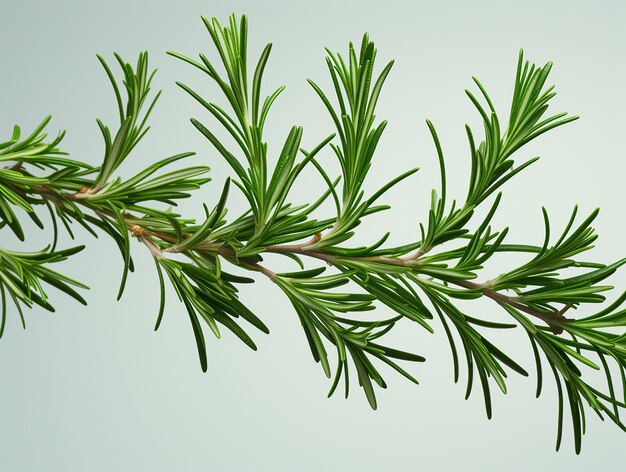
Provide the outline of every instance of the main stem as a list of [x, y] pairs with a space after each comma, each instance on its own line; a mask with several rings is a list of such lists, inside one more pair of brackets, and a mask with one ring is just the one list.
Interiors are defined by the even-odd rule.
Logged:
[[[559, 312], [542, 312], [529, 307], [518, 297], [509, 296], [490, 288], [485, 284], [460, 279], [448, 282], [470, 290], [480, 290], [484, 296], [493, 300], [502, 305], [507, 305], [527, 314], [539, 319], [549, 325], [553, 333], [557, 335], [563, 333], [563, 324], [572, 321], [563, 315], [567, 308]], [[140, 219], [130, 214], [124, 214], [124, 220], [129, 233], [143, 243], [154, 257], [161, 258], [166, 257], [168, 250], [162, 250], [155, 244], [154, 239], [170, 244], [177, 242], [176, 236], [166, 233], [152, 231], [142, 226]], [[239, 258], [234, 250], [219, 241], [207, 241], [194, 246], [191, 250], [198, 251], [206, 251], [216, 256], [220, 255], [232, 263], [245, 269], [260, 272], [272, 280], [277, 276], [274, 272], [250, 258]], [[270, 245], [265, 248], [265, 252], [271, 253], [301, 255], [321, 260], [332, 266], [339, 266], [336, 255], [315, 248], [315, 244], [323, 237], [318, 233], [309, 242], [298, 244]], [[86, 207], [97, 214], [110, 218], [114, 216], [110, 211], [90, 204], [89, 198], [81, 198], [85, 194], [82, 190], [74, 194], [57, 193], [44, 186], [32, 188], [38, 195], [55, 203], [67, 199]], [[417, 267], [422, 263], [421, 252], [405, 257], [371, 256], [340, 256], [345, 260], [349, 260], [375, 262], [379, 264], [407, 268]]]

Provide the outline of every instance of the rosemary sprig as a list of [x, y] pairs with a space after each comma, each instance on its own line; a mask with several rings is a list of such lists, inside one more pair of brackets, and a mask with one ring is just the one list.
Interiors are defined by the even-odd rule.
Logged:
[[[97, 168], [67, 157], [60, 149], [63, 133], [50, 141], [45, 133], [50, 117], [24, 139], [16, 126], [10, 139], [0, 146], [0, 225], [23, 241], [26, 235], [19, 220], [26, 214], [41, 228], [52, 225], [52, 246], [31, 254], [0, 248], [0, 292], [2, 303], [2, 336], [9, 306], [14, 306], [24, 321], [23, 306], [53, 309], [46, 284], [83, 303], [81, 282], [48, 268], [48, 264], [66, 259], [84, 247], [56, 250], [61, 226], [73, 237], [72, 225], [78, 224], [95, 236], [104, 233], [116, 241], [124, 262], [118, 297], [122, 296], [129, 272], [134, 270], [130, 243], [136, 238], [153, 257], [161, 291], [155, 328], [159, 328], [166, 309], [166, 284], [170, 284], [189, 316], [202, 370], [207, 370], [205, 324], [217, 338], [224, 326], [253, 350], [257, 346], [243, 325], [268, 333], [266, 323], [237, 297], [242, 284], [254, 283], [257, 273], [273, 281], [292, 305], [313, 356], [331, 382], [330, 396], [342, 380], [347, 397], [351, 371], [373, 409], [377, 407], [375, 386], [386, 387], [379, 365], [385, 364], [416, 384], [416, 377], [397, 362], [422, 362], [422, 355], [392, 346], [387, 333], [416, 324], [430, 332], [440, 322], [451, 348], [455, 383], [461, 378], [461, 358], [466, 363], [466, 398], [472, 393], [477, 375], [489, 418], [492, 414], [492, 386], [506, 394], [508, 374], [529, 375], [527, 369], [486, 338], [489, 330], [520, 329], [529, 338], [537, 372], [537, 397], [543, 392], [543, 369], [547, 363], [554, 376], [558, 401], [557, 450], [561, 443], [566, 396], [578, 453], [585, 428], [585, 406], [626, 430], [619, 415], [626, 405], [626, 312], [622, 307], [626, 292], [604, 309], [589, 307], [602, 302], [612, 287], [603, 282], [626, 262], [626, 258], [608, 265], [577, 259], [591, 249], [596, 237], [592, 225], [598, 210], [577, 223], [577, 209], [554, 243], [549, 219], [544, 208], [545, 235], [542, 244], [508, 243], [508, 228], [492, 227], [505, 183], [538, 159], [533, 158], [516, 165], [516, 153], [540, 135], [577, 119], [564, 113], [548, 114], [555, 88], [546, 85], [552, 64], [538, 67], [519, 54], [508, 121], [502, 120], [482, 83], [474, 78], [478, 93], [466, 91], [483, 122], [484, 134], [480, 142], [466, 125], [471, 167], [466, 197], [458, 203], [450, 199], [446, 178], [446, 160], [434, 124], [427, 122], [441, 170], [439, 189], [432, 191], [429, 213], [414, 240], [399, 246], [386, 246], [389, 233], [376, 234], [369, 246], [349, 247], [350, 241], [363, 218], [390, 208], [380, 201], [386, 192], [417, 172], [417, 168], [406, 171], [369, 196], [363, 188], [387, 122], [376, 120], [376, 107], [393, 62], [376, 71], [376, 46], [366, 34], [359, 49], [350, 43], [346, 57], [328, 50], [326, 63], [332, 83], [333, 100], [315, 81], [309, 81], [330, 118], [329, 136], [309, 146], [302, 126], [291, 126], [277, 156], [270, 153], [263, 133], [272, 106], [284, 86], [263, 97], [263, 74], [269, 62], [271, 43], [264, 48], [253, 69], [248, 68], [248, 22], [233, 15], [225, 27], [216, 19], [202, 18], [218, 57], [216, 61], [201, 53], [198, 61], [178, 53], [168, 53], [200, 70], [219, 90], [228, 104], [228, 110], [181, 83], [177, 84], [200, 105], [207, 116], [190, 121], [233, 169], [200, 222], [183, 217], [171, 208], [210, 181], [206, 165], [179, 165], [194, 154], [186, 152], [156, 161], [128, 179], [118, 174], [124, 161], [130, 158], [149, 129], [147, 119], [160, 94], [150, 94], [155, 72], [149, 69], [147, 53], [141, 53], [135, 67], [115, 55], [123, 76], [123, 88], [103, 57], [98, 57], [112, 85], [120, 119], [115, 131], [97, 121], [105, 141], [103, 162]], [[289, 193], [307, 166], [314, 166], [327, 185], [308, 204], [293, 206]], [[479, 282], [491, 259], [507, 251], [527, 255], [527, 263]], [[480, 319], [456, 302], [481, 298], [491, 299], [504, 316], [497, 322]], [[298, 268], [295, 272], [275, 273], [262, 257], [270, 253], [291, 258]], [[233, 189], [242, 192], [250, 207], [242, 215], [228, 217], [228, 196]], [[325, 152], [338, 159], [342, 175], [333, 177], [320, 158]], [[589, 382], [588, 369], [604, 372], [606, 387]], [[319, 215], [321, 206], [329, 198], [335, 203], [335, 214]], [[229, 141], [218, 140], [213, 124], [226, 130]], [[478, 206], [488, 205], [484, 219], [474, 221]], [[234, 274], [223, 270], [224, 262], [245, 272]], [[394, 315], [378, 316], [377, 304]], [[46, 207], [49, 218], [40, 218], [40, 207]]]

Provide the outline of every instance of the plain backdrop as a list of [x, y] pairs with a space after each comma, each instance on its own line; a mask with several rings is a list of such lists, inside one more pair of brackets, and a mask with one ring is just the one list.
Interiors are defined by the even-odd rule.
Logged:
[[[119, 173], [124, 176], [168, 155], [189, 150], [199, 153], [193, 162], [211, 165], [213, 180], [182, 207], [187, 215], [200, 216], [202, 203], [214, 204], [228, 170], [213, 148], [188, 123], [192, 115], [217, 128], [206, 112], [174, 85], [180, 79], [211, 99], [223, 102], [216, 88], [190, 67], [166, 55], [165, 50], [216, 57], [199, 16], [216, 16], [225, 23], [230, 12], [249, 15], [251, 57], [257, 57], [266, 41], [275, 44], [265, 78], [265, 91], [285, 83], [287, 88], [270, 117], [266, 139], [275, 157], [292, 123], [305, 126], [304, 145], [310, 148], [332, 131], [332, 124], [305, 78], [312, 77], [328, 90], [323, 47], [341, 51], [367, 31], [377, 43], [379, 67], [391, 58], [397, 60], [380, 99], [378, 117], [390, 120], [366, 187], [370, 191], [408, 168], [420, 165], [421, 171], [386, 197], [393, 209], [366, 222], [356, 242], [371, 242], [389, 229], [392, 244], [416, 240], [419, 221], [424, 221], [430, 190], [438, 181], [435, 154], [423, 120], [433, 119], [444, 145], [452, 193], [462, 198], [467, 186], [469, 160], [463, 125], [467, 122], [480, 134], [479, 117], [464, 94], [474, 74], [485, 84], [502, 116], [507, 117], [519, 48], [534, 62], [555, 61], [550, 81], [558, 86], [552, 109], [580, 115], [582, 119], [544, 137], [519, 153], [518, 163], [539, 154], [543, 158], [508, 185], [494, 225], [510, 227], [510, 242], [539, 243], [543, 239], [541, 205], [552, 214], [554, 228], [562, 228], [575, 202], [583, 215], [600, 205], [597, 248], [586, 258], [608, 263], [624, 256], [624, 150], [626, 91], [626, 3], [615, 1], [384, 1], [128, 1], [2, 1], [0, 7], [0, 134], [7, 139], [14, 123], [29, 131], [46, 115], [53, 114], [50, 131], [69, 130], [62, 146], [75, 157], [97, 165], [104, 151], [95, 118], [112, 123], [116, 116], [112, 92], [94, 54], [101, 53], [112, 62], [114, 50], [130, 61], [145, 49], [158, 72], [154, 87], [165, 90], [152, 118], [152, 131]], [[581, 456], [574, 455], [568, 417], [562, 451], [554, 453], [557, 410], [554, 384], [547, 378], [543, 397], [534, 399], [534, 378], [511, 377], [507, 396], [494, 391], [494, 420], [486, 420], [479, 390], [467, 401], [463, 400], [465, 371], [458, 386], [453, 383], [450, 351], [441, 326], [436, 323], [434, 336], [408, 323], [395, 338], [399, 345], [427, 356], [427, 362], [411, 368], [422, 384], [416, 386], [385, 369], [389, 389], [378, 393], [379, 411], [371, 411], [355, 384], [349, 399], [325, 397], [329, 383], [313, 360], [296, 317], [285, 298], [265, 279], [242, 291], [242, 298], [269, 324], [271, 335], [252, 333], [260, 351], [252, 352], [227, 333], [219, 340], [208, 338], [209, 371], [201, 373], [187, 316], [170, 292], [162, 329], [153, 333], [159, 291], [152, 260], [137, 242], [133, 246], [137, 268], [120, 303], [115, 300], [122, 262], [112, 242], [77, 230], [77, 239], [89, 247], [58, 268], [90, 285], [87, 308], [53, 292], [55, 315], [36, 309], [26, 312], [27, 330], [22, 330], [13, 307], [0, 346], [0, 471], [185, 471], [494, 470], [602, 470], [622, 466], [626, 435], [611, 423], [602, 423], [590, 412]], [[532, 372], [532, 355], [525, 336], [518, 332], [493, 338]], [[49, 242], [51, 233], [30, 228], [26, 244], [20, 244], [5, 229], [0, 235], [3, 248], [37, 250]], [[320, 192], [324, 184], [311, 172], [294, 191], [294, 202], [305, 202]], [[506, 315], [491, 303], [464, 304], [472, 315], [501, 321]], [[505, 259], [488, 266], [483, 276], [495, 275], [518, 261]], [[624, 270], [610, 280], [619, 288], [626, 287]], [[329, 153], [323, 157], [332, 173], [338, 170]], [[232, 197], [233, 213], [242, 207], [241, 197]], [[61, 247], [73, 244], [63, 235]]]

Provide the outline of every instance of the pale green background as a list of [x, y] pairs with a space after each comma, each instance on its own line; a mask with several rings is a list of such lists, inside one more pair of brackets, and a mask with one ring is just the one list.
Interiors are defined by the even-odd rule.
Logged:
[[[540, 153], [544, 158], [507, 187], [497, 224], [511, 226], [511, 241], [542, 241], [540, 206], [546, 205], [559, 228], [576, 201], [585, 213], [597, 206], [604, 208], [596, 224], [601, 236], [593, 257], [607, 263], [623, 256], [625, 95], [626, 3], [615, 1], [435, 2], [413, 1], [264, 1], [100, 1], [3, 1], [0, 10], [0, 131], [5, 138], [15, 122], [30, 130], [46, 113], [54, 114], [51, 130], [68, 129], [64, 147], [78, 158], [96, 164], [103, 152], [94, 118], [114, 119], [113, 97], [94, 54], [119, 52], [129, 59], [145, 48], [159, 71], [155, 84], [166, 91], [154, 115], [152, 132], [122, 172], [128, 173], [171, 153], [198, 150], [198, 161], [212, 165], [215, 181], [197, 194], [186, 213], [199, 214], [201, 201], [213, 202], [227, 170], [215, 152], [190, 126], [188, 117], [210, 118], [173, 83], [182, 79], [212, 98], [217, 92], [197, 72], [163, 54], [168, 48], [190, 54], [212, 52], [199, 15], [225, 18], [232, 11], [249, 14], [253, 58], [267, 40], [275, 44], [265, 84], [288, 87], [272, 115], [267, 139], [275, 152], [293, 122], [305, 125], [305, 144], [310, 147], [332, 127], [305, 78], [312, 76], [328, 87], [322, 46], [344, 50], [348, 39], [358, 41], [365, 30], [379, 43], [379, 60], [398, 60], [381, 98], [379, 116], [390, 120], [368, 189], [417, 164], [423, 171], [387, 197], [394, 209], [365, 227], [364, 241], [375, 239], [383, 228], [392, 230], [394, 243], [415, 239], [418, 219], [423, 219], [428, 193], [437, 178], [434, 155], [423, 120], [429, 116], [438, 127], [449, 162], [450, 184], [461, 197], [466, 187], [468, 160], [463, 124], [469, 121], [479, 130], [476, 114], [463, 93], [475, 74], [485, 83], [504, 116], [508, 109], [518, 49], [523, 46], [531, 60], [556, 62], [551, 81], [559, 87], [554, 109], [580, 114], [583, 119], [546, 137], [520, 154], [520, 160]], [[90, 247], [61, 268], [91, 285], [87, 309], [55, 293], [56, 315], [37, 310], [27, 313], [27, 331], [22, 331], [13, 310], [0, 349], [0, 471], [66, 471], [213, 470], [217, 471], [406, 470], [602, 470], [623, 468], [626, 436], [610, 423], [602, 424], [591, 412], [582, 455], [575, 457], [568, 422], [562, 453], [554, 453], [556, 410], [554, 386], [548, 378], [543, 398], [534, 400], [534, 379], [511, 378], [509, 395], [494, 394], [495, 419], [486, 421], [479, 391], [467, 403], [463, 399], [464, 385], [453, 385], [450, 352], [439, 324], [433, 336], [407, 324], [397, 342], [427, 356], [428, 362], [412, 369], [422, 383], [416, 387], [388, 371], [389, 391], [379, 392], [379, 410], [373, 413], [356, 387], [350, 399], [324, 398], [329, 384], [312, 360], [299, 324], [284, 298], [265, 280], [243, 292], [243, 297], [271, 327], [271, 336], [255, 335], [260, 351], [254, 354], [228, 334], [220, 341], [209, 339], [209, 372], [201, 374], [188, 318], [172, 297], [160, 332], [152, 332], [157, 306], [157, 285], [151, 259], [139, 245], [134, 246], [138, 268], [121, 303], [114, 300], [122, 264], [112, 242], [78, 234]], [[532, 356], [524, 335], [494, 338], [532, 371]], [[27, 245], [21, 246], [4, 230], [0, 237], [2, 246], [38, 248], [50, 238], [34, 230]], [[475, 315], [501, 320], [504, 315], [492, 304], [473, 304], [468, 309]], [[310, 175], [295, 195], [303, 200], [322, 187], [318, 179]], [[502, 261], [485, 272], [494, 275], [513, 261]], [[611, 279], [619, 287], [626, 287], [624, 270]]]

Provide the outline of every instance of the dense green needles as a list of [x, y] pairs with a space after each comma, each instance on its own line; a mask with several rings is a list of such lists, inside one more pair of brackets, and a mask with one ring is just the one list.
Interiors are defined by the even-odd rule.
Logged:
[[[333, 88], [327, 92], [313, 80], [308, 81], [321, 100], [320, 111], [330, 115], [328, 136], [319, 143], [306, 143], [302, 127], [287, 129], [279, 153], [270, 153], [263, 134], [272, 106], [284, 87], [266, 94], [262, 82], [272, 46], [267, 45], [257, 60], [248, 57], [247, 19], [232, 16], [225, 28], [216, 20], [203, 20], [217, 54], [213, 60], [201, 53], [196, 60], [172, 51], [168, 54], [194, 67], [218, 87], [227, 109], [182, 83], [177, 84], [201, 106], [191, 122], [231, 167], [233, 175], [214, 191], [215, 198], [200, 221], [185, 218], [170, 209], [208, 181], [208, 166], [179, 166], [191, 153], [183, 153], [157, 161], [132, 177], [123, 177], [118, 170], [148, 131], [147, 120], [160, 94], [150, 92], [154, 76], [144, 52], [134, 66], [115, 54], [123, 78], [98, 55], [112, 85], [120, 120], [113, 128], [97, 121], [104, 139], [104, 158], [98, 168], [69, 158], [59, 148], [64, 134], [50, 140], [45, 133], [49, 117], [25, 139], [16, 125], [10, 139], [0, 145], [0, 226], [23, 241], [26, 236], [19, 219], [27, 215], [42, 229], [49, 223], [53, 231], [52, 245], [32, 254], [0, 248], [1, 337], [10, 307], [25, 321], [24, 307], [38, 306], [53, 311], [48, 285], [82, 302], [83, 284], [49, 268], [52, 263], [69, 258], [84, 246], [57, 250], [57, 240], [63, 226], [72, 238], [76, 223], [95, 236], [105, 233], [117, 243], [124, 262], [118, 298], [122, 296], [128, 273], [134, 270], [130, 241], [135, 237], [154, 259], [161, 290], [155, 330], [166, 313], [166, 293], [173, 291], [187, 311], [203, 371], [208, 369], [206, 328], [216, 336], [226, 327], [251, 349], [257, 348], [249, 331], [269, 332], [265, 322], [238, 299], [238, 289], [260, 275], [273, 280], [293, 307], [313, 357], [331, 380], [329, 396], [342, 384], [347, 397], [352, 377], [363, 390], [372, 408], [377, 408], [376, 389], [387, 387], [379, 367], [386, 365], [417, 384], [407, 367], [425, 357], [392, 347], [386, 336], [392, 329], [410, 329], [412, 323], [430, 332], [441, 326], [451, 347], [454, 381], [466, 376], [466, 398], [478, 383], [490, 418], [493, 386], [506, 393], [509, 373], [529, 376], [528, 370], [488, 339], [490, 330], [517, 329], [528, 337], [535, 360], [538, 397], [544, 390], [543, 374], [546, 369], [554, 375], [559, 405], [557, 443], [560, 447], [565, 410], [569, 408], [577, 453], [580, 449], [588, 409], [626, 429], [619, 416], [626, 404], [626, 310], [621, 308], [626, 292], [605, 308], [593, 309], [612, 287], [604, 283], [626, 260], [609, 265], [579, 261], [578, 256], [592, 248], [596, 237], [592, 225], [598, 211], [580, 219], [575, 208], [566, 227], [555, 232], [544, 209], [545, 234], [542, 245], [508, 243], [508, 228], [495, 228], [491, 221], [500, 204], [503, 185], [538, 158], [516, 161], [519, 148], [544, 133], [577, 118], [547, 112], [554, 90], [546, 85], [552, 63], [538, 67], [519, 57], [508, 121], [502, 120], [480, 81], [467, 94], [484, 123], [481, 139], [466, 125], [471, 170], [465, 199], [453, 202], [447, 189], [445, 160], [435, 125], [427, 121], [442, 175], [417, 241], [393, 248], [385, 244], [389, 234], [380, 234], [372, 246], [351, 247], [350, 240], [363, 219], [390, 208], [382, 202], [385, 192], [413, 175], [418, 169], [407, 170], [371, 195], [363, 187], [387, 123], [376, 118], [376, 106], [393, 61], [378, 69], [374, 44], [365, 34], [359, 49], [350, 44], [346, 56], [327, 50], [326, 63]], [[307, 165], [319, 172], [325, 184], [307, 205], [291, 205], [290, 191]], [[476, 281], [490, 259], [502, 252], [520, 252], [528, 261], [488, 280]], [[501, 322], [482, 320], [456, 302], [487, 297], [500, 307]], [[268, 252], [293, 259], [295, 272], [275, 273], [262, 259]], [[234, 217], [227, 213], [229, 193], [242, 192], [250, 209]], [[342, 175], [329, 176], [321, 156], [338, 159]], [[607, 385], [588, 384], [589, 369], [603, 371]], [[334, 202], [334, 213], [319, 216], [324, 201]], [[475, 209], [485, 205], [486, 217], [476, 221]], [[226, 130], [229, 140], [219, 140], [214, 127]], [[419, 351], [419, 333], [413, 346]], [[382, 308], [373, 313], [376, 301]]]

